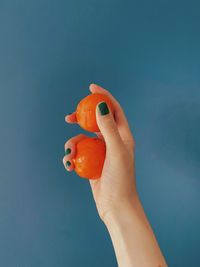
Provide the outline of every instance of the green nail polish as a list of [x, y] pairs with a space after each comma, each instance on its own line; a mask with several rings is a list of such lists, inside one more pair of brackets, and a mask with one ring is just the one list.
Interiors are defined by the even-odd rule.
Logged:
[[109, 111], [107, 104], [104, 102], [103, 102], [99, 104], [98, 107], [100, 111], [101, 115], [106, 115], [110, 112]]
[[69, 148], [67, 148], [65, 152], [65, 155], [67, 155], [71, 153], [71, 149]]
[[71, 162], [69, 161], [67, 161], [66, 164], [67, 167], [71, 166]]

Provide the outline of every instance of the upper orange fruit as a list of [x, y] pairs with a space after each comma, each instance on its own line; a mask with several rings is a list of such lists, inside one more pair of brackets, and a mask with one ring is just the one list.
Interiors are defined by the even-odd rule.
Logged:
[[98, 138], [91, 138], [87, 137], [79, 141], [76, 145], [76, 155], [74, 159], [73, 158], [73, 162], [75, 166], [75, 170], [78, 175], [83, 178], [92, 179], [96, 179], [101, 177], [102, 169], [104, 164], [106, 149], [105, 142], [102, 140]]
[[109, 97], [106, 95], [104, 94], [94, 93], [92, 94], [91, 94], [82, 99], [79, 103], [76, 110], [76, 118], [79, 125], [84, 129], [90, 132], [98, 132], [100, 131], [96, 121], [96, 107], [99, 102], [106, 102], [109, 107], [111, 112], [114, 114], [114, 110], [113, 105]]

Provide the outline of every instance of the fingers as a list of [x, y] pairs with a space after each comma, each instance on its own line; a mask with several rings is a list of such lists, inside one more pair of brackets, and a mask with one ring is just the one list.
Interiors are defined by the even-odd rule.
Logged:
[[121, 106], [117, 100], [112, 96], [112, 94], [105, 89], [100, 86], [96, 84], [90, 84], [90, 86], [89, 88], [92, 93], [99, 93], [106, 94], [111, 100], [113, 104], [114, 110], [114, 114], [116, 123], [121, 137], [125, 144], [130, 145], [128, 146], [134, 147], [135, 144], [134, 139], [129, 126], [127, 119], [123, 110]]
[[70, 113], [65, 116], [65, 121], [68, 123], [77, 123], [76, 114], [76, 112], [72, 112], [74, 113]]
[[71, 171], [75, 168], [74, 164], [72, 160], [75, 157], [76, 153], [76, 143], [77, 143], [81, 140], [85, 138], [87, 138], [87, 136], [83, 134], [76, 135], [78, 136], [73, 137], [66, 142], [64, 146], [65, 154], [65, 156], [63, 158], [63, 163], [66, 170]]
[[116, 123], [110, 110], [108, 106], [105, 102], [99, 102], [96, 108], [96, 117], [98, 126], [104, 139], [106, 143], [107, 148], [112, 148], [112, 151], [117, 151], [117, 150], [123, 143], [118, 130]]

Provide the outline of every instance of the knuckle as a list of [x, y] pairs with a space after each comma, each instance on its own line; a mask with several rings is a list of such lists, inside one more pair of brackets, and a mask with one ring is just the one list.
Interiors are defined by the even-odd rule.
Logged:
[[66, 157], [63, 157], [62, 161], [65, 167]]
[[69, 140], [65, 142], [64, 147], [65, 151], [68, 147], [69, 145], [69, 141], [71, 140]]
[[112, 131], [110, 130], [115, 131], [116, 130], [116, 126], [114, 122], [112, 117], [108, 116], [110, 117], [105, 118], [104, 121], [104, 127], [109, 130]]
[[110, 124], [112, 121], [112, 117], [108, 114], [109, 115], [102, 116], [102, 118], [105, 124]]
[[131, 138], [127, 140], [124, 140], [124, 144], [128, 146], [132, 149], [134, 150], [135, 146], [135, 142], [133, 138]]
[[71, 143], [74, 143], [77, 139], [86, 137], [86, 135], [82, 134], [80, 134], [74, 137], [72, 137], [65, 142], [64, 146], [65, 150]]
[[63, 158], [63, 163], [66, 164], [64, 163], [68, 160], [68, 156], [66, 154]]
[[114, 135], [116, 133], [116, 129], [111, 125], [108, 125], [106, 128], [108, 133], [110, 134], [108, 135]]

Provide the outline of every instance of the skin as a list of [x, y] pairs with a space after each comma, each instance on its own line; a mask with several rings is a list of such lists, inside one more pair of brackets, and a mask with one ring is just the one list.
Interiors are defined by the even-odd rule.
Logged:
[[[107, 228], [111, 238], [119, 267], [166, 267], [167, 265], [164, 258], [152, 229], [143, 208], [136, 188], [135, 175], [135, 141], [130, 129], [127, 119], [122, 108], [117, 100], [105, 89], [95, 84], [91, 84], [89, 88], [92, 93], [100, 93], [108, 95], [112, 101], [114, 108], [114, 118], [111, 112], [103, 117], [100, 113], [97, 104], [96, 111], [96, 117], [100, 132], [96, 133], [98, 137], [104, 139], [106, 146], [106, 156], [101, 178], [96, 180], [89, 180], [99, 216]], [[67, 171], [72, 171], [74, 167], [72, 160], [76, 152], [76, 143], [86, 136], [83, 133], [68, 140], [65, 144], [65, 150], [71, 147], [71, 154], [63, 156], [63, 163]], [[65, 117], [66, 123], [77, 123], [75, 112]], [[65, 162], [70, 161], [72, 166], [66, 167]]]

